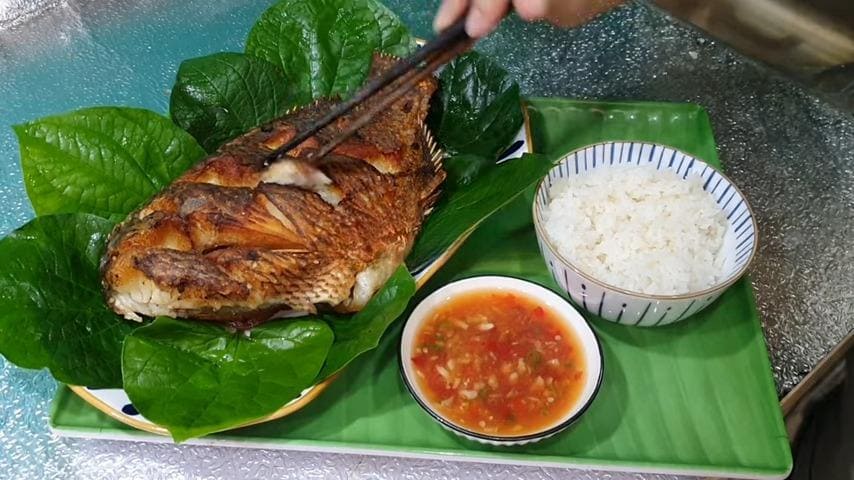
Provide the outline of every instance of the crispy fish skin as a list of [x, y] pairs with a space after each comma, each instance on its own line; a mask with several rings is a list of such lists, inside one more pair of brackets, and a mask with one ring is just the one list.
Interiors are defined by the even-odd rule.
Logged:
[[[161, 315], [224, 322], [240, 327], [255, 325], [283, 312], [314, 312], [323, 307], [346, 312], [360, 310], [403, 261], [436, 197], [446, 174], [432, 156], [421, 130], [436, 83], [428, 78], [318, 163], [310, 163], [303, 158], [346, 125], [346, 119], [303, 143], [284, 160], [265, 166], [267, 154], [292, 138], [299, 129], [329, 109], [330, 103], [320, 103], [279, 119], [236, 138], [190, 170], [112, 231], [102, 263], [103, 284], [108, 304], [115, 312], [129, 319]], [[377, 56], [374, 61], [374, 76], [389, 66], [392, 60]]]

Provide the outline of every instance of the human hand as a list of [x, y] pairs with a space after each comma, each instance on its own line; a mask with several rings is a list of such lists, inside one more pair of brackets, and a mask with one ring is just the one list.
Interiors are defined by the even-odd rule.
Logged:
[[438, 32], [448, 27], [468, 11], [466, 21], [466, 31], [471, 37], [480, 38], [494, 30], [512, 6], [520, 17], [527, 21], [546, 20], [559, 26], [570, 27], [580, 25], [609, 10], [622, 3], [625, 0], [443, 0], [434, 21], [434, 29]]

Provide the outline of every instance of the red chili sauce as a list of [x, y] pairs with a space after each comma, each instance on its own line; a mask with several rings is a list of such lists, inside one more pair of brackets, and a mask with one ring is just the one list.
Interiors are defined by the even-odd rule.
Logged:
[[576, 335], [565, 327], [554, 312], [523, 294], [492, 290], [484, 290], [459, 296], [433, 311], [417, 334], [412, 360], [420, 386], [434, 409], [456, 424], [474, 432], [498, 436], [519, 436], [543, 431], [556, 424], [577, 402], [586, 379], [583, 351]]

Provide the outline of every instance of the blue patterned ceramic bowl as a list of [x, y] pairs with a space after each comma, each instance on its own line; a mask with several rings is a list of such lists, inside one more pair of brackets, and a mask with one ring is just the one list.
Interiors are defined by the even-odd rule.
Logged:
[[[570, 296], [575, 303], [594, 315], [617, 323], [641, 326], [661, 326], [684, 320], [712, 303], [745, 273], [755, 254], [757, 247], [757, 228], [754, 215], [741, 192], [728, 178], [703, 161], [670, 147], [655, 144], [634, 142], [606, 142], [585, 147], [567, 154], [539, 185], [533, 208], [534, 222], [540, 249], [555, 280]], [[701, 177], [704, 189], [715, 201], [727, 218], [728, 228], [724, 238], [724, 269], [727, 273], [719, 283], [705, 290], [677, 295], [652, 295], [629, 291], [603, 282], [582, 271], [567, 259], [561, 256], [548, 238], [542, 225], [543, 211], [551, 200], [550, 189], [557, 179], [585, 175], [592, 170], [610, 168], [620, 165], [641, 165], [654, 164], [658, 170], [671, 169], [685, 179], [695, 175]]]

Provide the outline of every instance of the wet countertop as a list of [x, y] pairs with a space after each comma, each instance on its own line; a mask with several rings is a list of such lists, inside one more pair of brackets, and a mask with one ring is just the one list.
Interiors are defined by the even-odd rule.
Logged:
[[[573, 32], [510, 21], [478, 47], [502, 63], [520, 83], [526, 95], [595, 99], [691, 102], [704, 106], [710, 113], [722, 159], [728, 172], [752, 202], [760, 227], [760, 250], [751, 272], [779, 394], [787, 394], [854, 325], [854, 116], [829, 106], [799, 86], [644, 5], [634, 3]], [[0, 6], [0, 236], [23, 224], [33, 216], [24, 191], [11, 124], [48, 114], [99, 104], [135, 105], [164, 112], [179, 60], [222, 50], [240, 51], [251, 23], [272, 2], [241, 0], [138, 0], [10, 0]], [[148, 444], [57, 438], [48, 431], [47, 418], [56, 384], [47, 373], [20, 370], [0, 359], [0, 472], [17, 472], [16, 478], [80, 477], [91, 478], [207, 478], [224, 477], [457, 478], [672, 478], [667, 476], [616, 474], [527, 467], [497, 466], [363, 456]], [[385, 0], [419, 36], [426, 36], [438, 1]]]

